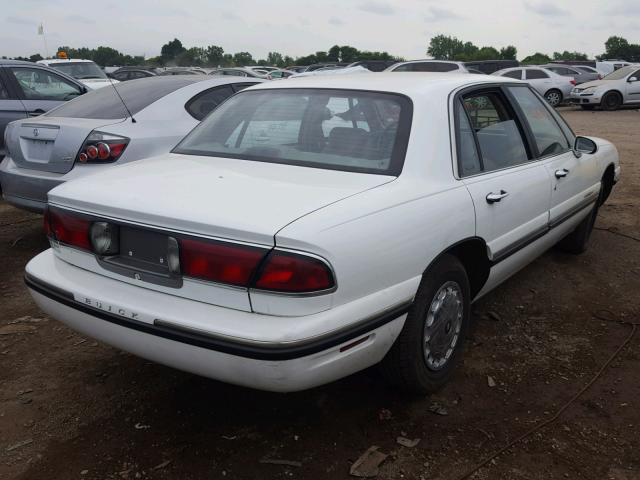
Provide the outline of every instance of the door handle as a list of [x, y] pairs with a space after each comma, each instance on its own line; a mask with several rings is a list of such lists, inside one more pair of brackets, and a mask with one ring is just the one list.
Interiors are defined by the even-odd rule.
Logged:
[[499, 193], [495, 193], [491, 192], [492, 193], [487, 194], [486, 199], [487, 203], [492, 204], [498, 202], [502, 201], [501, 200], [509, 195], [506, 191], [502, 190], [501, 189]]
[[30, 112], [27, 114], [31, 117], [35, 117], [41, 115], [45, 113], [45, 111], [41, 109], [37, 109], [35, 110]]
[[569, 172], [570, 171], [564, 168], [555, 171], [555, 177], [558, 179], [562, 178], [567, 176]]

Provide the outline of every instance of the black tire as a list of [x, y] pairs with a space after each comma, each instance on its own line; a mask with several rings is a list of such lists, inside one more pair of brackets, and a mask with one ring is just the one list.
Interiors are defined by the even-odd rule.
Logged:
[[[424, 274], [412, 306], [408, 313], [403, 329], [394, 344], [381, 363], [382, 374], [391, 385], [412, 393], [423, 394], [435, 392], [447, 383], [462, 352], [470, 317], [470, 288], [467, 273], [460, 261], [453, 255], [445, 254]], [[445, 364], [436, 370], [428, 367], [424, 349], [425, 342], [424, 337], [425, 323], [437, 293], [446, 285], [456, 284], [459, 288], [462, 304], [462, 316], [457, 340]], [[445, 334], [449, 334], [445, 328]]]
[[593, 105], [581, 105], [581, 108], [584, 110], [590, 111], [594, 110], [595, 106]]
[[[598, 210], [600, 203], [600, 197], [588, 216], [583, 219], [573, 232], [568, 235], [558, 243], [559, 249], [568, 253], [575, 254], [581, 254], [585, 252], [588, 246], [589, 241], [597, 216]], [[602, 197], [602, 190], [600, 195]]]
[[620, 107], [622, 103], [622, 99], [620, 95], [616, 92], [609, 92], [602, 98], [601, 103], [601, 109], [608, 111], [612, 111], [616, 110]]
[[557, 107], [561, 104], [563, 100], [563, 96], [561, 91], [557, 89], [551, 89], [545, 93], [544, 97], [547, 102], [553, 107]]

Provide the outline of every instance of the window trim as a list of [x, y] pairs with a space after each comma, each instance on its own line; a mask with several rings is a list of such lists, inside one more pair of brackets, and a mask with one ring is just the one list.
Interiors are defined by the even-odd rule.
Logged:
[[[453, 101], [450, 105], [455, 106], [456, 102], [462, 103], [462, 97], [473, 93], [488, 92], [498, 92], [504, 102], [508, 112], [512, 115], [523, 141], [529, 160], [524, 162], [499, 169], [487, 171], [483, 171], [472, 175], [462, 175], [461, 160], [459, 155], [460, 149], [460, 127], [457, 119], [457, 115], [453, 114], [454, 125], [455, 147], [456, 151], [454, 160], [455, 170], [454, 175], [456, 179], [461, 180], [494, 173], [516, 168], [539, 161], [534, 155], [531, 143], [532, 138], [529, 137], [529, 132], [522, 123], [522, 118], [512, 103], [511, 97], [504, 90], [505, 86], [515, 85], [520, 86], [520, 84], [515, 84], [493, 83], [468, 86], [453, 92]], [[484, 161], [475, 129], [473, 133], [477, 152], [481, 166], [484, 166]], [[471, 126], [472, 124], [468, 112], [464, 109]], [[528, 88], [528, 85], [521, 85]]]
[[207, 89], [200, 92], [192, 97], [185, 103], [184, 107], [187, 113], [194, 119], [200, 123], [208, 114], [201, 119], [198, 118], [191, 113], [190, 109], [191, 105], [195, 102], [201, 97], [206, 95], [212, 92], [212, 91], [224, 88], [229, 88], [232, 93], [215, 107], [214, 110], [228, 99], [233, 96], [237, 93], [231, 84], [221, 84]]
[[44, 68], [34, 65], [8, 65], [4, 67], [6, 75], [10, 80], [14, 88], [17, 95], [16, 99], [28, 101], [47, 101], [66, 102], [67, 100], [49, 98], [37, 99], [31, 99], [26, 96], [13, 70], [16, 69], [26, 69], [37, 70], [55, 77], [59, 77], [64, 82], [78, 89], [79, 92], [78, 97], [86, 93], [86, 90], [76, 82], [69, 79], [55, 71], [52, 72], [50, 68]]
[[[286, 92], [316, 91], [329, 92], [335, 92], [339, 95], [348, 96], [350, 92], [397, 97], [406, 109], [400, 117], [395, 143], [391, 155], [389, 169], [383, 170], [327, 164], [319, 164], [311, 162], [299, 162], [289, 159], [281, 161], [274, 159], [242, 154], [224, 154], [201, 151], [189, 150], [180, 151], [180, 147], [188, 135], [183, 138], [170, 152], [185, 155], [194, 155], [237, 159], [238, 160], [253, 161], [326, 170], [340, 171], [350, 173], [361, 173], [378, 175], [399, 177], [403, 170], [408, 149], [413, 122], [414, 105], [412, 99], [407, 95], [397, 92], [349, 88], [329, 88], [319, 87], [289, 88], [283, 87], [281, 88], [269, 88], [268, 91]], [[262, 89], [249, 91], [248, 94], [267, 91]], [[245, 90], [235, 95], [242, 95]]]
[[[545, 99], [530, 86], [526, 84], [521, 85], [513, 85], [505, 86], [504, 89], [518, 115], [519, 115], [527, 133], [532, 148], [532, 152], [535, 153], [535, 160], [543, 160], [567, 153], [566, 151], [564, 152], [554, 153], [543, 156], [541, 156], [536, 140], [528, 120], [516, 98], [511, 92], [510, 88], [528, 88], [542, 104], [557, 126], [565, 140], [570, 151], [572, 150], [573, 146], [559, 122], [557, 117], [559, 116], [552, 108]], [[569, 130], [573, 133], [573, 132], [569, 126]]]

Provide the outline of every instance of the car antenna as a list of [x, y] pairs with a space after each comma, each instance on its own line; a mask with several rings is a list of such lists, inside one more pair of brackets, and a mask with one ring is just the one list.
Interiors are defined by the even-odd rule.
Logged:
[[107, 77], [116, 94], [122, 103], [126, 111], [131, 118], [132, 123], [137, 123], [131, 112], [124, 101], [120, 94], [115, 86], [115, 85], [110, 77]]

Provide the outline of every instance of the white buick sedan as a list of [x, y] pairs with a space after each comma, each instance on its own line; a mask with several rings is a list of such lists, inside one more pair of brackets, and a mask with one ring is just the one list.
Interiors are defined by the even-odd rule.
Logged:
[[470, 320], [470, 305], [556, 243], [575, 254], [585, 250], [599, 206], [605, 201], [619, 175], [618, 151], [604, 139], [576, 137], [564, 120], [527, 84], [505, 78], [450, 74], [382, 73], [374, 75], [338, 76], [259, 84], [230, 98], [193, 130], [171, 153], [116, 168], [56, 187], [49, 194], [45, 225], [52, 247], [31, 260], [26, 269], [26, 282], [40, 309], [80, 332], [153, 361], [226, 382], [272, 391], [296, 391], [327, 383], [379, 363], [392, 384], [411, 391], [432, 392], [444, 384], [459, 359]]

